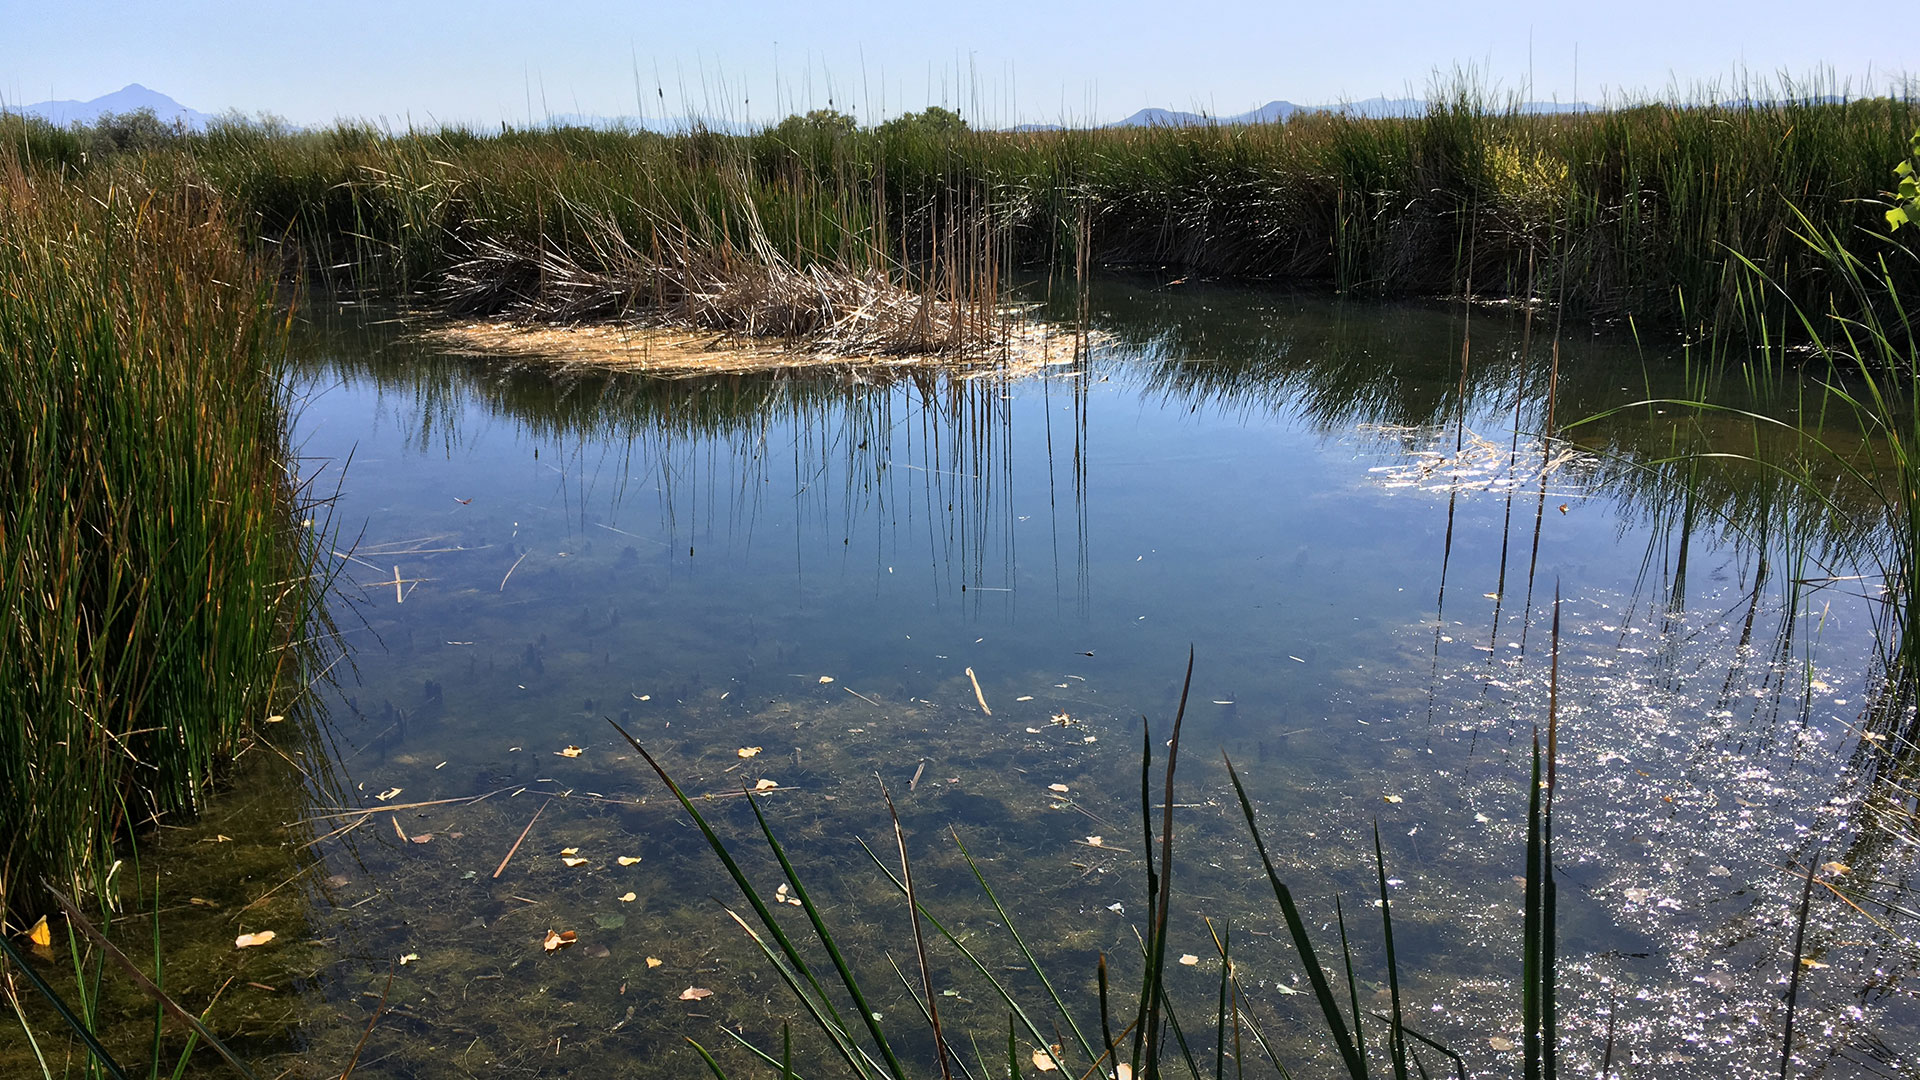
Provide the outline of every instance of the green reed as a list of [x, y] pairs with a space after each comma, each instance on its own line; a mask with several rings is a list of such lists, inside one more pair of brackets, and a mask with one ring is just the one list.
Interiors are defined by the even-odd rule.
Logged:
[[[903, 1080], [930, 1073], [927, 1057], [945, 1080], [999, 1076], [1003, 1066], [982, 1056], [978, 1038], [942, 1027], [926, 943], [937, 939], [992, 991], [988, 998], [1007, 1010], [1007, 1078], [1032, 1074], [1153, 1080], [1174, 1075], [1203, 1080], [1204, 1047], [1195, 1041], [1203, 1029], [1182, 1021], [1165, 977], [1168, 918], [1174, 899], [1175, 779], [1193, 657], [1170, 730], [1157, 735], [1145, 725], [1141, 758], [1141, 837], [1145, 843], [1140, 978], [1129, 1011], [1117, 1012], [1106, 954], [1098, 956], [1098, 1000], [1070, 1002], [1044, 967], [956, 830], [951, 837], [994, 914], [990, 924], [1006, 931], [1022, 961], [1011, 968], [982, 961], [985, 944], [941, 921], [914, 887], [907, 835], [896, 813], [889, 813], [895, 842], [891, 859], [859, 842], [907, 905], [920, 978], [911, 980], [895, 961], [892, 970], [918, 1007], [918, 1024], [889, 1032], [867, 986], [751, 791], [743, 791], [767, 849], [778, 862], [784, 885], [772, 903], [752, 883], [737, 854], [660, 762], [617, 722], [607, 721], [659, 777], [703, 835], [751, 910], [751, 917], [726, 910], [800, 1004], [847, 1074], [867, 1080]], [[1364, 1017], [1344, 913], [1335, 899], [1348, 1002], [1343, 1006], [1334, 975], [1320, 961], [1307, 920], [1275, 867], [1241, 776], [1229, 759], [1228, 776], [1323, 1026], [1349, 1079], [1363, 1080], [1381, 1071], [1399, 1080], [1431, 1075], [1420, 1047], [1439, 1055], [1463, 1078], [1466, 1064], [1456, 1052], [1405, 1023], [1384, 854], [1376, 824], [1373, 856], [1391, 1012], [1373, 1016], [1387, 1025], [1385, 1044], [1370, 1054], [1362, 1034]], [[1522, 983], [1526, 1077], [1549, 1080], [1557, 1074], [1555, 920], [1551, 831], [1559, 630], [1556, 602], [1553, 641], [1555, 665], [1546, 744], [1536, 734], [1529, 791]], [[1230, 1052], [1235, 1076], [1245, 1076], [1255, 1048], [1282, 1080], [1291, 1076], [1245, 1001], [1227, 926], [1207, 925], [1223, 965], [1211, 1016], [1213, 1080], [1225, 1080]], [[792, 1034], [784, 1025], [779, 1055], [724, 1026], [719, 1029], [759, 1063], [791, 1074]], [[794, 933], [771, 909], [788, 901], [804, 908], [806, 932]], [[704, 1045], [687, 1036], [711, 1074], [725, 1080], [726, 1068]], [[1011, 988], [1004, 972], [1024, 968], [1041, 992]], [[1158, 800], [1153, 785], [1156, 741], [1168, 748]], [[828, 959], [832, 973], [820, 973], [809, 953]], [[1022, 1034], [1035, 1047], [1029, 1058], [1019, 1054]], [[976, 1072], [961, 1050], [970, 1045], [975, 1052]]]
[[0, 636], [0, 907], [15, 921], [45, 912], [50, 889], [112, 901], [119, 845], [139, 827], [196, 809], [251, 725], [288, 708], [306, 678], [300, 666], [318, 591], [286, 446], [285, 317], [277, 308], [273, 281], [239, 247], [217, 203], [198, 187], [158, 191], [117, 183], [72, 180], [0, 162], [0, 608], [9, 614]]
[[1393, 119], [1306, 112], [1281, 125], [984, 132], [951, 115], [861, 128], [838, 114], [798, 117], [750, 135], [563, 129], [385, 132], [353, 123], [311, 133], [236, 123], [117, 149], [86, 131], [0, 118], [0, 144], [37, 168], [132, 172], [163, 188], [196, 181], [217, 190], [250, 233], [339, 283], [405, 293], [432, 290], [444, 272], [483, 245], [560, 250], [590, 270], [606, 257], [609, 233], [644, 251], [674, 236], [746, 254], [760, 238], [797, 266], [890, 267], [909, 283], [944, 295], [993, 296], [1011, 267], [1067, 267], [1085, 248], [1095, 264], [1170, 267], [1213, 276], [1322, 282], [1344, 291], [1391, 294], [1475, 293], [1559, 297], [1577, 313], [1701, 327], [1741, 328], [1754, 295], [1736, 251], [1768, 271], [1787, 301], [1818, 308], [1824, 271], [1796, 240], [1802, 212], [1816, 230], [1839, 235], [1879, 221], [1879, 209], [1858, 200], [1881, 185], [1887, 156], [1920, 118], [1911, 100], [1845, 97], [1843, 87], [1750, 83], [1714, 98], [1568, 114], [1531, 114], [1463, 78], [1437, 87], [1424, 114]]

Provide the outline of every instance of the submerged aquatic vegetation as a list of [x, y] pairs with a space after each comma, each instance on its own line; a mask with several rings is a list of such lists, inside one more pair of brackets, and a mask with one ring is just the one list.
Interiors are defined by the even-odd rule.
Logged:
[[[1145, 862], [1143, 937], [1139, 938], [1141, 977], [1131, 1021], [1118, 1029], [1111, 999], [1107, 956], [1099, 955], [1097, 1005], [1101, 1043], [1094, 1044], [1076, 1016], [1096, 1003], [1067, 1003], [955, 830], [954, 844], [1035, 981], [1045, 991], [1028, 1000], [1014, 991], [979, 958], [977, 944], [951, 930], [927, 908], [914, 886], [906, 832], [883, 782], [900, 872], [861, 840], [861, 847], [905, 899], [920, 976], [919, 993], [894, 959], [888, 961], [916, 1004], [940, 1076], [992, 1076], [1000, 1069], [981, 1054], [978, 1034], [952, 1039], [943, 1030], [922, 920], [982, 978], [1007, 1014], [1006, 1076], [1019, 1077], [1026, 1062], [1038, 1073], [1148, 1080], [1178, 1071], [1181, 1062], [1196, 1080], [1201, 1074], [1193, 1046], [1206, 1031], [1183, 1024], [1167, 976], [1169, 910], [1173, 902], [1175, 775], [1193, 672], [1192, 654], [1170, 728], [1159, 805], [1153, 799], [1153, 731], [1144, 728], [1140, 770], [1140, 813]], [[727, 910], [798, 1001], [851, 1076], [905, 1080], [923, 1071], [905, 1064], [882, 1024], [884, 1020], [751, 790], [741, 792], [784, 879], [772, 901], [804, 907], [812, 943], [825, 953], [860, 1024], [850, 1023], [803, 951], [802, 938], [783, 926], [730, 847], [668, 771], [618, 721], [606, 720], [662, 781], [696, 826], [754, 914], [754, 921]], [[1555, 1023], [1555, 896], [1551, 821], [1555, 706], [1550, 703], [1545, 772], [1540, 738], [1536, 732], [1528, 802], [1522, 987], [1525, 1076], [1555, 1076], [1558, 1063]], [[1350, 1007], [1344, 1012], [1331, 975], [1318, 958], [1308, 925], [1274, 865], [1240, 774], [1228, 759], [1226, 769], [1262, 868], [1341, 1063], [1351, 1080], [1367, 1080], [1376, 1065], [1363, 1037], [1364, 1021], [1344, 914], [1337, 914]], [[1461, 1055], [1404, 1023], [1385, 858], [1376, 822], [1373, 832], [1373, 861], [1391, 1006], [1384, 1052], [1394, 1080], [1430, 1075], [1414, 1042], [1445, 1057], [1465, 1077]], [[1214, 1075], [1223, 1078], [1230, 1040], [1237, 1075], [1245, 1075], [1247, 1037], [1268, 1057], [1277, 1076], [1291, 1076], [1250, 1011], [1240, 1005], [1244, 992], [1230, 949], [1230, 929], [1209, 925], [1222, 967], [1213, 1023]], [[792, 1075], [792, 1029], [783, 1024], [780, 1057], [726, 1027], [720, 1028], [760, 1062]], [[686, 1036], [710, 1071], [724, 1080], [728, 1073], [705, 1045]], [[970, 1044], [981, 1072], [969, 1070], [963, 1050]], [[1552, 651], [1558, 655], [1558, 605], [1556, 600]], [[1031, 1040], [1030, 1054], [1021, 1053], [1020, 1032]], [[1185, 954], [1178, 963], [1193, 967], [1199, 957]]]
[[219, 207], [200, 189], [163, 190], [60, 179], [7, 164], [0, 172], [0, 608], [9, 613], [0, 635], [0, 903], [11, 919], [34, 914], [41, 883], [111, 902], [118, 846], [140, 826], [195, 809], [251, 727], [286, 709], [309, 675], [303, 669], [321, 585], [311, 573], [312, 531], [302, 528], [285, 432], [287, 396], [279, 382], [287, 332], [268, 276], [240, 249]]

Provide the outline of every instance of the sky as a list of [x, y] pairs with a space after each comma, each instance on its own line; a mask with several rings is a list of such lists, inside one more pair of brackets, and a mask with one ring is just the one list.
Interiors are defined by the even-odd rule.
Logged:
[[1368, 2], [1348, 3], [984, 0], [957, 7], [851, 0], [715, 3], [335, 0], [321, 6], [283, 2], [11, 0], [0, 38], [0, 98], [10, 104], [94, 98], [136, 81], [203, 112], [271, 113], [301, 125], [350, 118], [400, 125], [527, 123], [565, 113], [764, 121], [830, 104], [869, 123], [934, 103], [956, 108], [979, 124], [1111, 121], [1148, 105], [1229, 115], [1278, 99], [1309, 105], [1424, 94], [1436, 75], [1467, 69], [1492, 91], [1537, 100], [1608, 102], [1734, 87], [1743, 79], [1815, 78], [1880, 93], [1911, 69], [1893, 7], [1850, 0], [1729, 4], [1636, 0], [1599, 4]]

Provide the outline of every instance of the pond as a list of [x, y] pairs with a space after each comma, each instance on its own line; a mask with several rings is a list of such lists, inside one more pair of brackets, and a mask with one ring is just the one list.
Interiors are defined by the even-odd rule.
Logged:
[[[1558, 596], [1557, 799], [1561, 1054], [1583, 1076], [1777, 1075], [1803, 867], [1832, 862], [1815, 889], [1795, 1025], [1798, 1068], [1835, 1076], [1914, 1075], [1913, 924], [1903, 912], [1914, 846], [1887, 741], [1862, 736], [1873, 689], [1872, 608], [1820, 561], [1835, 526], [1764, 468], [1664, 464], [1679, 445], [1751, 452], [1755, 428], [1735, 415], [1629, 408], [1547, 443], [1549, 382], [1555, 424], [1705, 387], [1701, 364], [1642, 352], [1626, 334], [1563, 337], [1519, 310], [1345, 303], [1327, 297], [1113, 278], [1094, 289], [1084, 350], [1065, 326], [1049, 376], [1024, 379], [830, 376], [665, 380], [513, 370], [431, 351], [379, 313], [325, 308], [303, 337], [296, 438], [307, 477], [331, 502], [340, 640], [313, 712], [273, 728], [232, 796], [146, 853], [181, 952], [170, 987], [204, 999], [226, 983], [212, 1017], [280, 1068], [355, 1077], [696, 1075], [695, 1038], [739, 1076], [757, 1071], [734, 1035], [777, 1053], [785, 1019], [811, 1076], [836, 1072], [822, 1038], [726, 908], [748, 913], [702, 836], [607, 720], [618, 721], [694, 796], [770, 903], [783, 883], [740, 790], [753, 788], [908, 1060], [937, 1075], [913, 998], [920, 979], [903, 897], [865, 849], [899, 872], [882, 783], [895, 801], [921, 899], [1059, 1042], [1077, 1045], [1005, 929], [1012, 921], [1089, 1037], [1099, 1039], [1098, 956], [1123, 988], [1138, 971], [1144, 899], [1141, 754], [1162, 769], [1190, 648], [1195, 658], [1177, 768], [1170, 986], [1201, 1073], [1212, 1068], [1222, 931], [1249, 1015], [1285, 1064], [1305, 1076], [1336, 1068], [1222, 763], [1241, 769], [1278, 867], [1336, 966], [1344, 913], [1363, 1010], [1387, 1007], [1372, 843], [1379, 829], [1409, 1024], [1458, 1050], [1473, 1076], [1518, 1075], [1520, 886], [1533, 736], [1546, 728]], [[1007, 1008], [962, 954], [936, 936], [927, 944], [948, 1037], [979, 1076], [1006, 1052]], [[1006, 911], [983, 894], [957, 844], [964, 843]], [[234, 935], [267, 930], [273, 943], [235, 951]], [[1739, 402], [1775, 412], [1792, 387]], [[1135, 1005], [1116, 989], [1117, 1030]]]

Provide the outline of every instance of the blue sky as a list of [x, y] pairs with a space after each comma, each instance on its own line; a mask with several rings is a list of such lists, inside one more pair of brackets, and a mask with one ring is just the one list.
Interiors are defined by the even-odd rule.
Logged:
[[53, 98], [89, 99], [137, 81], [202, 111], [268, 111], [302, 124], [348, 117], [403, 123], [523, 121], [561, 113], [722, 116], [756, 121], [831, 102], [868, 120], [939, 102], [985, 122], [1116, 119], [1148, 105], [1234, 114], [1276, 98], [1311, 104], [1424, 91], [1433, 73], [1472, 65], [1490, 85], [1537, 99], [1600, 101], [1775, 75], [1821, 73], [1878, 90], [1909, 69], [1893, 7], [1845, 0], [1791, 4], [1762, 0], [1741, 5], [1635, 0], [1607, 4], [1469, 3], [1107, 3], [983, 0], [957, 7], [845, 0], [695, 4], [335, 1], [325, 4], [12, 0], [0, 44], [0, 96], [17, 105]]

